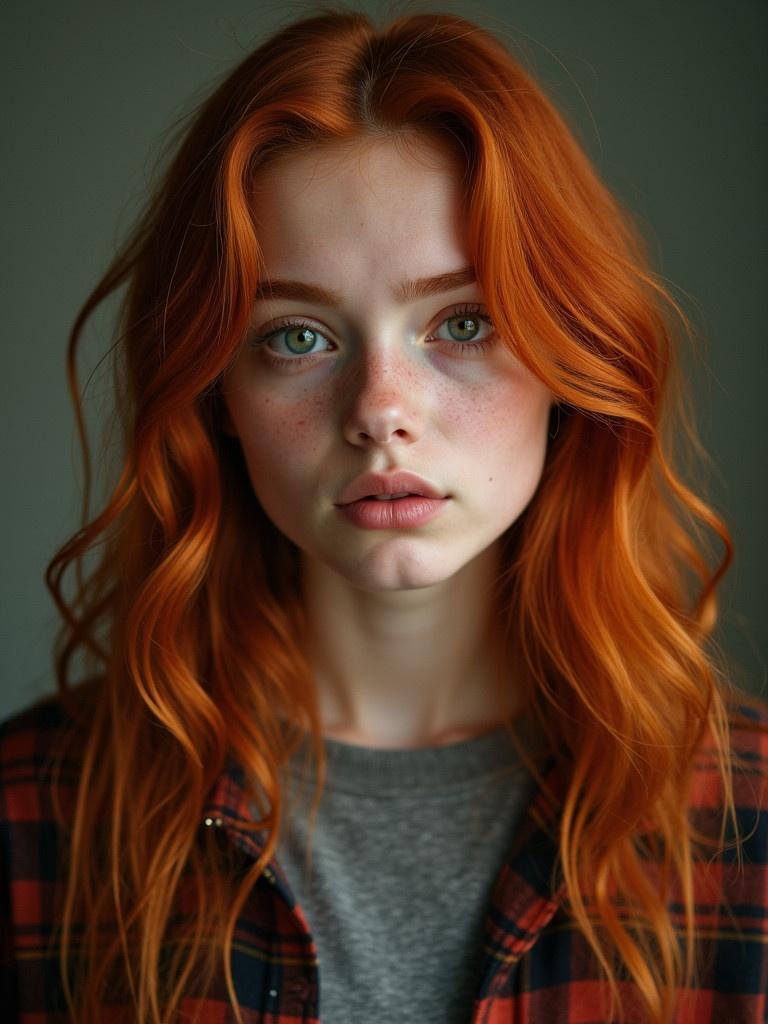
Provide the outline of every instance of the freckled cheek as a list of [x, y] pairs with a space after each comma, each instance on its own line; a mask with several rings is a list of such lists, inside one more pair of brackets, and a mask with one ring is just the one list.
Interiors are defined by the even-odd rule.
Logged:
[[467, 389], [452, 396], [446, 407], [450, 408], [452, 437], [461, 441], [463, 447], [487, 452], [490, 445], [494, 450], [504, 451], [515, 445], [530, 441], [541, 433], [547, 416], [546, 404], [539, 390], [512, 382], [503, 382], [496, 384], [487, 381], [485, 387]]
[[262, 397], [259, 402], [249, 403], [238, 411], [238, 430], [252, 476], [283, 479], [295, 477], [301, 468], [312, 462], [322, 451], [325, 414], [319, 403], [310, 401], [281, 402]]

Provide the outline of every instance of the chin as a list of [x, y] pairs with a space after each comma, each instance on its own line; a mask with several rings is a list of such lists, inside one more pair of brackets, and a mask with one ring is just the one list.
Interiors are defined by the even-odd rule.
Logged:
[[334, 564], [329, 565], [355, 588], [373, 593], [417, 590], [440, 585], [449, 579], [466, 564], [467, 559], [449, 559], [437, 547], [427, 555], [420, 555], [412, 549], [406, 551], [399, 545], [400, 550], [393, 550], [390, 545], [383, 545], [381, 550], [370, 552], [354, 563]]
[[362, 579], [347, 578], [351, 585], [357, 589], [369, 593], [393, 593], [426, 589], [440, 584], [447, 578], [441, 574], [437, 574], [430, 578], [417, 578], [412, 575], [406, 579], [401, 578], [397, 579], [391, 578], [386, 580], [370, 578]]

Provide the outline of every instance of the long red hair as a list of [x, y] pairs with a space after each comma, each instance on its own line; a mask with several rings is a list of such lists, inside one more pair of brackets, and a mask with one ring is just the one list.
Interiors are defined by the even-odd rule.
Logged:
[[[730, 686], [711, 638], [717, 615], [716, 589], [733, 556], [726, 525], [681, 478], [672, 444], [701, 452], [677, 363], [675, 339], [692, 335], [685, 314], [653, 273], [639, 232], [602, 183], [554, 106], [498, 40], [466, 19], [438, 13], [406, 15], [379, 29], [362, 12], [326, 9], [285, 27], [243, 60], [191, 117], [163, 179], [132, 234], [77, 316], [70, 338], [67, 364], [86, 470], [84, 525], [50, 561], [45, 578], [64, 619], [55, 654], [60, 691], [76, 715], [79, 694], [90, 693], [77, 801], [72, 811], [66, 896], [61, 922], [63, 978], [78, 1021], [96, 1021], [106, 992], [123, 991], [133, 1020], [157, 1022], [173, 1018], [191, 974], [224, 968], [235, 1007], [228, 957], [237, 914], [275, 848], [282, 807], [278, 770], [309, 728], [322, 787], [324, 754], [310, 666], [294, 640], [303, 630], [297, 550], [263, 514], [250, 486], [237, 441], [221, 431], [219, 381], [241, 345], [261, 267], [258, 234], [248, 209], [252, 176], [274, 155], [313, 145], [416, 130], [439, 134], [462, 154], [468, 245], [492, 320], [516, 354], [559, 400], [542, 479], [533, 500], [505, 537], [497, 624], [521, 664], [522, 705], [536, 714], [552, 752], [571, 766], [558, 843], [569, 907], [601, 964], [620, 1013], [617, 963], [629, 971], [652, 1022], [669, 1020], [677, 992], [695, 972], [692, 881], [695, 844], [683, 799], [696, 751], [706, 739], [718, 752], [727, 807], [733, 817], [727, 704]], [[105, 507], [90, 518], [90, 460], [76, 372], [76, 349], [85, 322], [103, 300], [124, 286], [115, 353], [116, 411], [122, 430], [121, 464]], [[198, 844], [202, 807], [229, 754], [246, 769], [269, 841], [260, 860], [236, 880], [215, 865], [216, 848]], [[199, 910], [188, 935], [173, 934], [172, 905], [183, 876], [191, 878]], [[663, 872], [651, 883], [636, 838], [650, 826], [663, 846]], [[683, 893], [688, 928], [682, 949], [665, 909], [673, 884]], [[63, 576], [72, 564], [78, 569], [75, 595], [65, 599]], [[713, 568], [707, 528], [724, 546]], [[618, 900], [634, 908], [637, 928], [616, 911]], [[88, 668], [73, 687], [74, 655]], [[86, 922], [85, 935], [75, 943], [74, 923]], [[86, 573], [85, 555], [99, 554]]]

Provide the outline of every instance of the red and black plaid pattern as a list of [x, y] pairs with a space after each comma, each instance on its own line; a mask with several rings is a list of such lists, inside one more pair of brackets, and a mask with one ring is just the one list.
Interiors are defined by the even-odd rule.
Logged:
[[[558, 808], [568, 779], [563, 768], [551, 760], [545, 766], [546, 787], [536, 790], [494, 888], [486, 919], [484, 951], [471, 1024], [591, 1024], [611, 1020], [605, 1011], [607, 988], [590, 948], [564, 908], [556, 845]], [[0, 1020], [22, 1024], [51, 1024], [65, 1021], [52, 913], [60, 895], [60, 863], [64, 839], [53, 812], [49, 758], [53, 743], [67, 723], [58, 702], [51, 698], [0, 725]], [[746, 767], [735, 774], [735, 796], [743, 844], [741, 869], [732, 850], [696, 863], [696, 928], [703, 955], [695, 987], [683, 992], [672, 1024], [765, 1024], [768, 1014], [768, 735], [750, 723], [733, 729], [733, 745]], [[236, 926], [232, 957], [233, 977], [245, 1024], [311, 1024], [322, 1018], [316, 947], [303, 914], [278, 863], [273, 861], [250, 895]], [[200, 830], [216, 829], [221, 841], [235, 846], [238, 857], [254, 858], [259, 851], [258, 840], [237, 826], [248, 814], [241, 769], [230, 763], [201, 814]], [[721, 790], [713, 751], [702, 751], [697, 762], [689, 812], [700, 830], [715, 835], [721, 819]], [[206, 994], [189, 990], [181, 1008], [180, 1020], [197, 1020], [202, 1024], [234, 1023], [222, 972]], [[644, 1024], [645, 1016], [629, 975], [621, 981], [627, 1024]], [[753, 722], [768, 723], [768, 704], [761, 709], [735, 708]], [[77, 779], [76, 763], [61, 774], [72, 795]], [[682, 902], [670, 902], [672, 921], [683, 930]], [[182, 894], [179, 913], [195, 914], [194, 901]], [[114, 1017], [105, 1006], [105, 1022]]]

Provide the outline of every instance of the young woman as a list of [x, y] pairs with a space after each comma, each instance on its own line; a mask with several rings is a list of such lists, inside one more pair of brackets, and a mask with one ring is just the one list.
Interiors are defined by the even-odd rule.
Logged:
[[[768, 1009], [767, 709], [731, 686], [710, 641], [717, 615], [716, 588], [732, 557], [729, 531], [675, 470], [671, 444], [694, 439], [674, 356], [685, 318], [653, 274], [632, 221], [607, 192], [550, 102], [495, 38], [455, 15], [409, 15], [378, 29], [362, 14], [339, 9], [292, 23], [246, 58], [197, 112], [137, 229], [84, 306], [70, 335], [69, 372], [88, 469], [74, 358], [85, 320], [108, 294], [126, 286], [115, 352], [124, 459], [107, 505], [52, 558], [46, 578], [65, 621], [57, 652], [59, 694], [5, 723], [0, 737], [4, 1019], [21, 1021], [388, 1022], [760, 1022]], [[708, 565], [703, 526], [725, 545], [720, 564]], [[64, 573], [79, 568], [75, 596], [64, 597]], [[82, 559], [98, 548], [99, 562], [85, 573]]]

